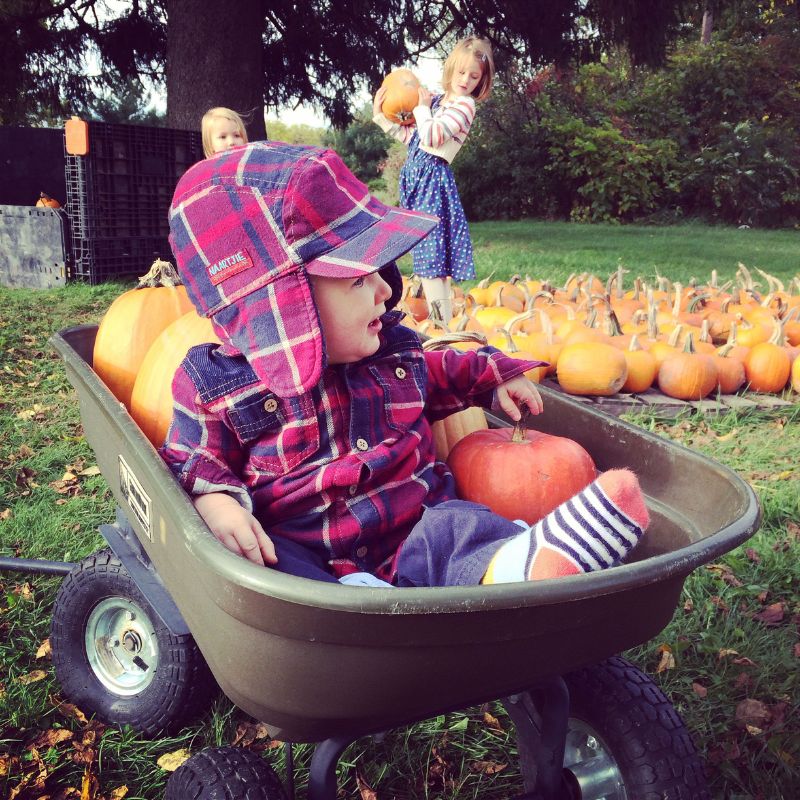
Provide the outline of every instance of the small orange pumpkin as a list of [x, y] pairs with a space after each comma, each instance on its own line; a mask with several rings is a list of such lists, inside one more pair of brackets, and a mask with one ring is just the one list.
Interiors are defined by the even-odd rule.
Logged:
[[684, 349], [666, 358], [661, 364], [658, 371], [658, 386], [663, 393], [671, 397], [684, 400], [699, 400], [709, 395], [717, 385], [717, 368], [713, 356], [695, 351], [691, 332], [685, 339]]
[[40, 196], [35, 205], [37, 207], [61, 208], [61, 203], [57, 200], [51, 197], [44, 192], [40, 192]]
[[418, 105], [420, 82], [410, 69], [401, 68], [393, 71], [383, 80], [382, 88], [387, 89], [381, 108], [383, 114], [392, 121], [403, 126], [414, 124], [413, 109]]
[[476, 431], [466, 436], [453, 447], [447, 462], [455, 477], [457, 493], [461, 498], [486, 505], [495, 513], [508, 519], [522, 519], [531, 525], [584, 488], [595, 479], [597, 472], [592, 458], [582, 446], [573, 440], [522, 428], [519, 424], [512, 428], [498, 428]]
[[192, 304], [174, 267], [168, 262], [156, 260], [147, 274], [141, 277], [137, 287], [125, 292], [115, 299], [100, 322], [94, 346], [93, 369], [117, 398], [130, 410], [130, 398], [139, 369], [152, 343], [167, 325], [193, 308]]
[[609, 396], [618, 392], [624, 384], [627, 377], [627, 362], [623, 351], [607, 343], [590, 341], [564, 345], [558, 357], [556, 372], [558, 383], [569, 394], [599, 396]]
[[431, 426], [434, 439], [437, 460], [444, 462], [455, 445], [467, 435], [474, 431], [488, 429], [488, 424], [483, 409], [479, 407], [470, 407], [435, 422]]
[[131, 415], [156, 449], [164, 443], [173, 414], [172, 380], [176, 370], [190, 348], [203, 343], [220, 343], [209, 319], [199, 315], [193, 308], [164, 328], [151, 345], [142, 363], [132, 389], [130, 408]]

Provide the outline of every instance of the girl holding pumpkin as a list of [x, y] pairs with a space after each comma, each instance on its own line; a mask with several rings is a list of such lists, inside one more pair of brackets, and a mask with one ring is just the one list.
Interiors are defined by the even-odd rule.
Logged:
[[210, 318], [221, 343], [192, 347], [173, 379], [174, 416], [162, 454], [213, 533], [226, 547], [256, 563], [308, 578], [374, 585], [417, 586], [459, 585], [550, 577], [609, 566], [634, 545], [648, 520], [636, 477], [624, 470], [609, 471], [530, 529], [492, 513], [487, 507], [457, 499], [453, 477], [446, 465], [436, 460], [430, 422], [472, 405], [495, 407], [519, 421], [522, 407], [537, 415], [543, 409], [537, 387], [522, 374], [540, 363], [511, 358], [496, 349], [423, 351], [417, 334], [400, 324], [401, 314], [391, 311], [401, 296], [402, 280], [394, 260], [420, 242], [437, 224], [436, 217], [380, 204], [331, 150], [263, 141], [193, 165], [179, 181], [170, 211], [171, 245], [185, 286], [199, 313]]
[[247, 144], [248, 139], [244, 123], [240, 115], [233, 110], [223, 107], [215, 107], [208, 110], [204, 115], [201, 121], [201, 135], [204, 153], [206, 158], [231, 147]]
[[475, 37], [468, 37], [458, 42], [444, 63], [442, 82], [444, 93], [435, 96], [421, 86], [418, 91], [418, 102], [407, 125], [396, 124], [384, 114], [382, 108], [387, 92], [385, 88], [378, 89], [373, 102], [373, 121], [387, 133], [408, 146], [408, 156], [399, 176], [400, 202], [403, 207], [439, 216], [440, 223], [429, 237], [412, 251], [414, 272], [421, 278], [429, 309], [436, 303], [445, 323], [451, 321], [452, 309], [449, 281], [472, 280], [475, 276], [472, 246], [467, 222], [450, 165], [465, 141], [476, 113], [476, 102], [489, 98], [494, 72], [492, 49], [488, 41]]

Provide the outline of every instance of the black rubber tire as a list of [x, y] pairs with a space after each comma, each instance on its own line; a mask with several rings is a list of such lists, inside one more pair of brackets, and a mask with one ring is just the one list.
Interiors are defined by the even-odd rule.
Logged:
[[262, 757], [252, 751], [233, 747], [208, 748], [191, 757], [172, 774], [167, 784], [164, 800], [285, 800], [286, 795], [278, 776]]
[[563, 676], [570, 690], [570, 723], [576, 720], [594, 730], [617, 764], [623, 780], [627, 800], [711, 800], [702, 763], [695, 749], [685, 725], [670, 701], [649, 677], [622, 657], [613, 657], [601, 663]]
[[[209, 706], [216, 693], [216, 684], [191, 635], [175, 636], [160, 619], [116, 556], [107, 548], [84, 559], [64, 579], [55, 598], [50, 639], [55, 672], [65, 697], [87, 714], [93, 713], [107, 723], [129, 726], [146, 736], [175, 732]], [[102, 664], [95, 669], [90, 662], [90, 650], [96, 664], [99, 651], [113, 671], [119, 667], [108, 644], [100, 650], [101, 638], [95, 650], [87, 641], [87, 630], [94, 634], [97, 615], [107, 608], [109, 615], [125, 613], [125, 608], [135, 608], [136, 627], [144, 640], [157, 648], [157, 653], [146, 653], [138, 662], [144, 665], [143, 674], [154, 669], [139, 692], [136, 683], [117, 691], [113, 681], [111, 687], [97, 677], [106, 667]]]

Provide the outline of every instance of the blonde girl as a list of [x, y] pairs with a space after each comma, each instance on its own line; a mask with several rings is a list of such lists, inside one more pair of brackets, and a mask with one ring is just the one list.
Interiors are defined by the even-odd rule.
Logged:
[[231, 147], [247, 144], [248, 139], [244, 123], [239, 114], [232, 110], [224, 107], [214, 107], [205, 113], [201, 122], [201, 132], [204, 155], [208, 157]]
[[408, 156], [399, 176], [400, 203], [403, 207], [437, 215], [441, 221], [431, 234], [412, 250], [414, 272], [421, 278], [429, 309], [436, 305], [444, 321], [448, 323], [453, 313], [449, 282], [474, 279], [475, 275], [472, 247], [468, 226], [450, 165], [465, 141], [476, 113], [476, 103], [489, 97], [494, 73], [492, 50], [488, 41], [475, 37], [467, 37], [456, 44], [444, 63], [442, 82], [444, 94], [432, 95], [426, 88], [420, 88], [418, 105], [414, 109], [414, 125], [399, 126], [383, 115], [381, 108], [385, 95], [385, 89], [378, 90], [373, 101], [374, 121], [387, 133], [408, 146]]

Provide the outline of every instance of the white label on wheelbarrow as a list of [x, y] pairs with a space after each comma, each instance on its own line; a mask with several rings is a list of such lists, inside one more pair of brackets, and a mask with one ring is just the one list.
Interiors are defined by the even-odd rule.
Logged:
[[120, 454], [119, 461], [120, 489], [134, 515], [143, 529], [145, 534], [149, 540], [153, 540], [151, 524], [150, 506], [151, 502], [149, 497], [131, 469]]

